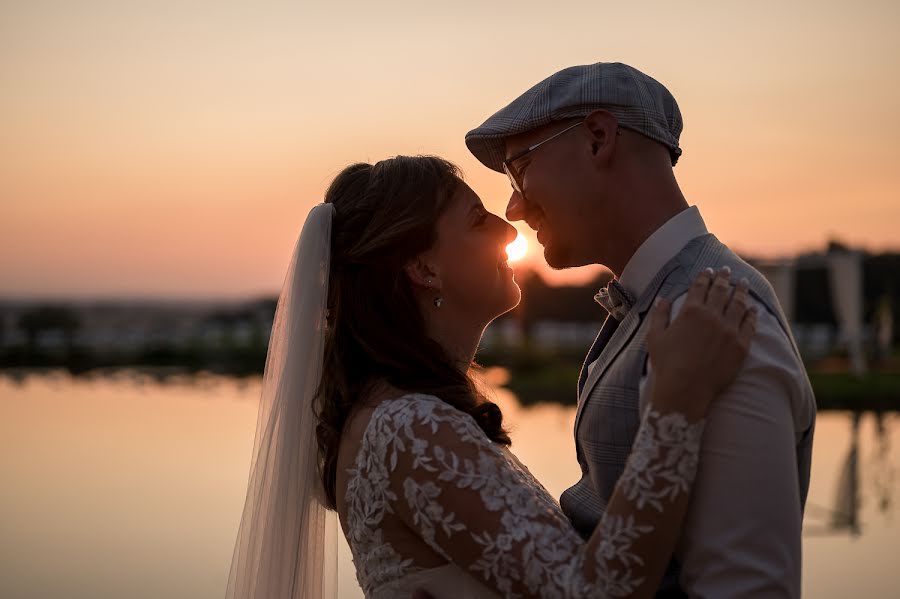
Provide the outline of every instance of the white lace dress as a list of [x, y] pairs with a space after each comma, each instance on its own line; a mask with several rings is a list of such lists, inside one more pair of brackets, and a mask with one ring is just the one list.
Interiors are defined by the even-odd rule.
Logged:
[[429, 395], [413, 394], [379, 404], [370, 417], [352, 470], [347, 473], [345, 529], [360, 584], [368, 599], [410, 597], [415, 589], [427, 589], [435, 598], [560, 597], [620, 597], [632, 595], [648, 575], [664, 568], [675, 541], [697, 465], [703, 422], [690, 424], [678, 413], [661, 415], [651, 410], [645, 415], [617, 491], [594, 535], [586, 543], [574, 530], [551, 495], [508, 450], [490, 441], [470, 416]]

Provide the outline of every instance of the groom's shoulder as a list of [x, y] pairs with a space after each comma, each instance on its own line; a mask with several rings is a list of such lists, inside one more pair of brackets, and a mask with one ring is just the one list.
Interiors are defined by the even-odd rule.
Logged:
[[751, 265], [744, 260], [713, 234], [709, 233], [694, 239], [685, 246], [676, 257], [677, 267], [681, 269], [690, 275], [695, 275], [705, 268], [712, 266], [726, 266], [752, 269]]
[[707, 268], [716, 269], [727, 265], [732, 271], [732, 281], [736, 282], [743, 278], [747, 278], [753, 291], [758, 295], [762, 293], [768, 296], [772, 291], [770, 283], [756, 268], [723, 243], [714, 234], [710, 233], [694, 239], [684, 247], [674, 259], [674, 264], [666, 279], [671, 283], [680, 284], [687, 287], [701, 271]]

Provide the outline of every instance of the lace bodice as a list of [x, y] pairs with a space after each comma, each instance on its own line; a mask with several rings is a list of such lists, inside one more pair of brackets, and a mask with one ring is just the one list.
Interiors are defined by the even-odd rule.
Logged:
[[430, 567], [419, 562], [422, 553], [390, 541], [398, 530], [409, 531], [442, 559], [457, 566], [504, 597], [619, 597], [633, 595], [648, 580], [661, 575], [675, 542], [690, 486], [696, 471], [702, 423], [689, 424], [682, 415], [647, 411], [619, 486], [595, 534], [586, 542], [575, 532], [554, 499], [506, 449], [491, 442], [471, 417], [433, 396], [415, 394], [384, 402], [373, 411], [361, 441], [354, 468], [348, 472], [345, 527], [359, 582], [368, 598], [401, 578]]

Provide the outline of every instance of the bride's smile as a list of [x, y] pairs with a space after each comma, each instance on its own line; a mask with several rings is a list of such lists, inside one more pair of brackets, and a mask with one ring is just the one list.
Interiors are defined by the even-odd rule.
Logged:
[[[443, 300], [440, 312], [426, 312], [428, 320], [434, 318], [436, 327], [477, 331], [478, 338], [489, 321], [517, 306], [522, 295], [508, 264], [507, 246], [513, 242], [518, 234], [514, 227], [498, 216], [487, 211], [477, 194], [462, 179], [457, 179], [456, 187], [446, 211], [439, 217], [435, 228], [436, 240], [432, 248], [421, 254], [407, 270], [422, 294], [439, 293]], [[421, 301], [426, 308], [432, 299], [428, 296]]]

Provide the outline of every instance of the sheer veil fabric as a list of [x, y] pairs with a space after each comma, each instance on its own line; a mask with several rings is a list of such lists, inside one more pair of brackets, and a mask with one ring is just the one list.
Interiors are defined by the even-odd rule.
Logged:
[[337, 590], [337, 514], [325, 508], [323, 488], [317, 471], [316, 419], [313, 410], [313, 400], [322, 373], [332, 222], [335, 208], [330, 204], [317, 204], [309, 213], [296, 245], [277, 304], [264, 372], [247, 494], [235, 545], [225, 599], [335, 599]]

